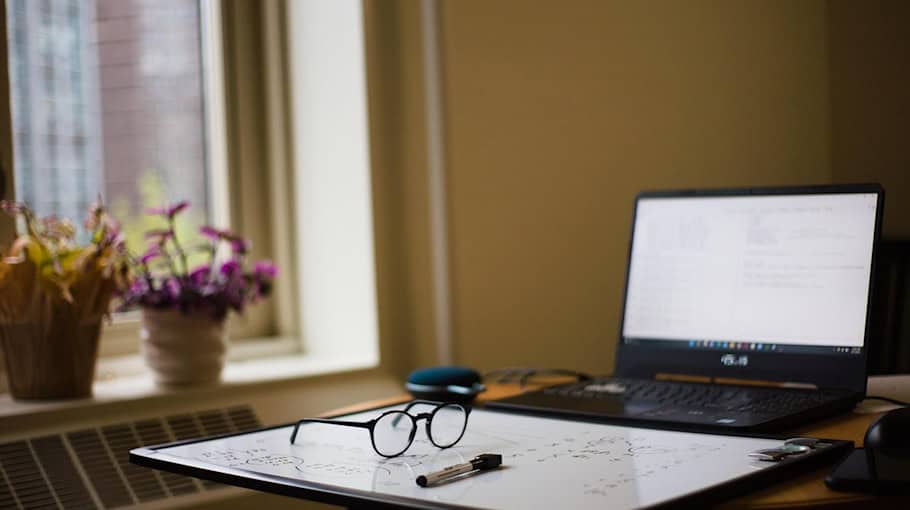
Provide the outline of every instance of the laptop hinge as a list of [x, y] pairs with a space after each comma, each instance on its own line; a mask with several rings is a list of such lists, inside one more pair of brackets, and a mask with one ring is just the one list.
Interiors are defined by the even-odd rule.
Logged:
[[752, 386], [782, 388], [818, 389], [817, 385], [809, 383], [782, 381], [773, 381], [749, 379], [744, 379], [724, 377], [714, 377], [685, 374], [659, 373], [654, 376], [655, 380], [685, 382], [708, 383], [718, 384], [744, 386]]

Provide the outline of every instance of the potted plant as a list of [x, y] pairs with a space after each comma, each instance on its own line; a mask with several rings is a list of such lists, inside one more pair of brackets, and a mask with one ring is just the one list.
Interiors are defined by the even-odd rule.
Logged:
[[13, 243], [0, 264], [0, 341], [4, 350], [11, 395], [19, 399], [41, 399], [87, 397], [91, 395], [101, 322], [107, 314], [112, 296], [128, 279], [128, 256], [118, 224], [101, 204], [93, 205], [84, 224], [90, 235], [86, 243], [78, 243], [76, 227], [68, 220], [51, 216], [39, 218], [24, 203], [1, 201], [0, 208], [17, 218], [24, 231]]
[[[139, 306], [142, 316], [141, 343], [146, 363], [152, 369], [156, 382], [165, 385], [183, 385], [213, 383], [220, 380], [226, 352], [225, 322], [229, 311], [242, 312], [246, 306], [270, 294], [276, 268], [270, 261], [259, 261], [247, 269], [248, 241], [229, 231], [207, 226], [200, 227], [203, 242], [185, 246], [177, 235], [177, 217], [190, 206], [187, 201], [167, 207], [152, 209], [147, 212], [164, 220], [163, 228], [149, 230], [144, 234], [149, 246], [142, 255], [133, 257], [135, 278], [123, 297], [123, 308]], [[204, 253], [204, 261], [197, 265], [190, 264], [191, 254]]]

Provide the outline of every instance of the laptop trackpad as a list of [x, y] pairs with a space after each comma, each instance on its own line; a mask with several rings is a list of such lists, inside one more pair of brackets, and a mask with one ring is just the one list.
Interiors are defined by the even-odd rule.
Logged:
[[649, 412], [659, 408], [661, 404], [649, 401], [637, 400], [630, 401], [621, 402], [625, 415], [637, 415]]

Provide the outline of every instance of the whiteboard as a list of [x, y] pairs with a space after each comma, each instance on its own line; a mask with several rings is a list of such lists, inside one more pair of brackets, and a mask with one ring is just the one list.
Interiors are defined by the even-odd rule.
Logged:
[[[373, 452], [368, 429], [318, 424], [302, 425], [295, 445], [288, 443], [293, 426], [284, 426], [227, 437], [132, 452], [159, 461], [223, 473], [264, 475], [279, 482], [369, 492], [414, 500], [420, 504], [503, 509], [518, 508], [594, 508], [629, 509], [657, 505], [724, 482], [770, 468], [776, 464], [753, 460], [747, 454], [758, 449], [780, 446], [782, 440], [645, 429], [514, 414], [475, 408], [471, 413], [465, 435], [455, 447], [439, 450], [428, 441], [421, 421], [412, 447], [403, 455], [388, 460]], [[503, 465], [499, 469], [477, 473], [449, 483], [423, 488], [416, 485], [416, 477], [453, 464], [466, 462], [482, 453], [502, 453]], [[394, 406], [346, 416], [346, 420], [369, 420], [389, 409], [400, 409], [404, 406]]]

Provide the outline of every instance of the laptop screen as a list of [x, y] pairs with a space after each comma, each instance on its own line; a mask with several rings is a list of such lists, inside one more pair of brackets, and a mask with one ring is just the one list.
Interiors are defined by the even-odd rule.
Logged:
[[863, 192], [853, 193], [710, 196], [643, 196], [638, 199], [633, 228], [625, 306], [621, 333], [623, 343], [643, 346], [743, 352], [776, 352], [861, 355], [864, 342], [879, 194]]

